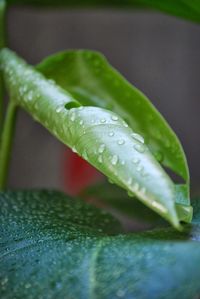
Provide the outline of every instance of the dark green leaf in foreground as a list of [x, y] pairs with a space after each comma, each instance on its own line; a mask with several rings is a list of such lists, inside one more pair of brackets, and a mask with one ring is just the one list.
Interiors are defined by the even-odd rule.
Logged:
[[200, 286], [199, 282], [200, 272], [200, 247], [199, 243], [200, 235], [199, 201], [195, 201], [194, 222], [191, 226], [187, 225], [184, 233], [177, 232], [171, 228], [158, 229], [141, 233], [133, 233], [125, 235], [117, 234], [120, 229], [118, 223], [108, 215], [96, 209], [78, 201], [74, 200], [58, 192], [42, 191], [6, 192], [0, 194], [0, 289], [1, 299], [52, 299], [56, 298], [61, 299], [108, 299], [112, 298], [141, 299], [175, 299], [179, 298], [186, 299], [198, 298], [200, 294]]
[[150, 9], [155, 9], [170, 14], [187, 19], [197, 22], [200, 22], [200, 5], [199, 0], [56, 0], [58, 1], [52, 0], [8, 0], [8, 4], [22, 4], [38, 6], [63, 6], [83, 8], [88, 7], [120, 8], [129, 9], [139, 8]]
[[[88, 107], [70, 108], [79, 105], [74, 96], [40, 74], [9, 50], [3, 49], [0, 55], [1, 65], [8, 90], [12, 101], [21, 106], [58, 138], [67, 145], [102, 172], [110, 179], [121, 187], [134, 194], [146, 205], [170, 222], [177, 228], [180, 229], [179, 218], [175, 207], [176, 195], [176, 189], [174, 184], [153, 156], [144, 142], [143, 138], [139, 135], [133, 132], [124, 120], [111, 111], [105, 109], [94, 107]], [[189, 219], [191, 219], [191, 209], [189, 206]], [[183, 209], [186, 202], [183, 201]]]

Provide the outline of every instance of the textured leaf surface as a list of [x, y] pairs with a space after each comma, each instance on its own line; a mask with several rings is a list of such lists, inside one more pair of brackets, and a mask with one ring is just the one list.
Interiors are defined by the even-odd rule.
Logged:
[[193, 21], [200, 22], [200, 7], [199, 0], [139, 0], [56, 0], [58, 1], [50, 0], [8, 0], [8, 3], [13, 4], [21, 4], [43, 6], [59, 6], [82, 7], [111, 7], [131, 9], [132, 8], [145, 8], [155, 9], [161, 11], [180, 17], [188, 19]]
[[[39, 71], [43, 73], [46, 77], [53, 79], [63, 88], [68, 91], [84, 105], [93, 105], [104, 108], [107, 108], [115, 112], [125, 119], [133, 130], [143, 136], [151, 151], [162, 164], [170, 168], [187, 182], [189, 182], [189, 176], [187, 163], [183, 150], [179, 141], [174, 133], [160, 114], [153, 106], [144, 94], [127, 82], [117, 71], [113, 69], [102, 55], [96, 52], [85, 50], [80, 50], [76, 51], [69, 51], [53, 55], [44, 60], [38, 67]], [[189, 204], [189, 199], [186, 195], [185, 200], [185, 204]]]
[[121, 229], [117, 222], [108, 215], [96, 209], [78, 201], [74, 200], [58, 192], [42, 191], [6, 192], [0, 194], [0, 279], [0, 293], [2, 299], [13, 298], [19, 299], [58, 298], [74, 299], [85, 298], [97, 299], [124, 298], [147, 299], [151, 298], [158, 299], [174, 299], [181, 298], [185, 299], [198, 298], [200, 294], [200, 286], [199, 282], [200, 272], [200, 252], [199, 237], [200, 230], [199, 201], [195, 201], [195, 209], [194, 222], [192, 226], [187, 226], [184, 233], [179, 233], [170, 228], [124, 235], [116, 233]]
[[[22, 60], [9, 50], [3, 49], [0, 56], [1, 64], [8, 91], [9, 90], [11, 98], [16, 104], [21, 106], [26, 110], [38, 121], [42, 124], [59, 139], [70, 147], [76, 152], [107, 176], [114, 182], [128, 191], [135, 194], [143, 203], [158, 213], [170, 222], [177, 228], [180, 229], [179, 220], [175, 206], [176, 194], [176, 189], [174, 184], [156, 160], [152, 155], [141, 136], [133, 132], [128, 126], [125, 121], [109, 110], [93, 107], [88, 107], [70, 108], [78, 105], [78, 103], [71, 94], [60, 87], [29, 66]], [[191, 216], [191, 209], [189, 213]]]

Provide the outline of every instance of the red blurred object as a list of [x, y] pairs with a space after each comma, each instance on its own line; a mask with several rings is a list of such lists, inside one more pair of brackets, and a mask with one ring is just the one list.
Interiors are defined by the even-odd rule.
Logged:
[[102, 177], [101, 173], [99, 172], [92, 166], [87, 162], [77, 155], [70, 150], [66, 150], [64, 154], [64, 183], [65, 189], [67, 193], [73, 195], [77, 195], [82, 190], [86, 187], [95, 182], [99, 181]]

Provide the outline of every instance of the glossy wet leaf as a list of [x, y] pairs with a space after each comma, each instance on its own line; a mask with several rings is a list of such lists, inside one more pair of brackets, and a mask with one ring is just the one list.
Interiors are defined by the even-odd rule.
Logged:
[[140, 8], [145, 9], [153, 9], [157, 10], [180, 17], [188, 19], [196, 22], [200, 22], [200, 5], [198, 0], [152, 0], [93, 0], [56, 0], [58, 1], [50, 0], [7, 0], [9, 4], [23, 4], [37, 6], [65, 6], [82, 8], [89, 7], [111, 8], [131, 9], [136, 9]]
[[[181, 144], [175, 134], [160, 114], [151, 103], [146, 96], [128, 82], [114, 69], [113, 69], [102, 55], [96, 52], [85, 50], [80, 50], [76, 51], [69, 51], [56, 54], [45, 59], [38, 67], [39, 71], [43, 73], [46, 77], [54, 79], [61, 87], [68, 91], [84, 105], [93, 105], [104, 108], [110, 109], [118, 114], [127, 121], [133, 131], [142, 135], [151, 151], [160, 163], [174, 171], [185, 180], [187, 188], [189, 188], [189, 175], [187, 163]], [[187, 194], [184, 203], [189, 205], [189, 195]]]
[[132, 233], [125, 235], [119, 234], [120, 228], [118, 223], [108, 215], [79, 201], [70, 198], [58, 192], [44, 191], [25, 191], [23, 192], [10, 192], [0, 193], [0, 251], [1, 255], [0, 262], [0, 290], [2, 299], [14, 298], [19, 299], [36, 299], [40, 298], [51, 299], [57, 298], [76, 299], [120, 298], [133, 299], [166, 298], [174, 299], [181, 298], [185, 299], [198, 298], [200, 294], [200, 286], [199, 282], [200, 272], [200, 248], [199, 241], [200, 235], [199, 200], [195, 202], [194, 224], [186, 226], [184, 233], [179, 233], [170, 228], [158, 229], [141, 233]]
[[[94, 107], [88, 107], [70, 108], [79, 105], [74, 96], [40, 74], [9, 50], [3, 49], [0, 56], [2, 68], [7, 88], [9, 91], [12, 101], [21, 106], [60, 140], [71, 148], [103, 173], [110, 179], [121, 187], [134, 194], [146, 205], [170, 222], [177, 228], [180, 229], [179, 220], [175, 206], [176, 196], [176, 189], [174, 184], [153, 156], [144, 142], [142, 137], [131, 130], [124, 120], [111, 111], [105, 109]], [[189, 216], [193, 212], [189, 209]]]

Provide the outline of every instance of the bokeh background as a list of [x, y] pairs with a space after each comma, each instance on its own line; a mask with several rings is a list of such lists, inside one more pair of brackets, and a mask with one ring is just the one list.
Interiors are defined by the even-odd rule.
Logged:
[[[199, 127], [200, 123], [200, 25], [158, 13], [145, 11], [93, 10], [39, 10], [21, 7], [13, 8], [9, 10], [8, 24], [9, 32], [8, 37], [10, 47], [24, 57], [28, 62], [33, 64], [37, 63], [47, 55], [66, 49], [85, 48], [97, 50], [103, 53], [114, 67], [118, 69], [128, 80], [145, 93], [164, 116], [180, 138], [188, 158], [191, 175], [193, 193], [198, 192], [200, 184], [200, 169], [199, 165], [200, 143]], [[69, 159], [70, 151], [66, 152], [66, 148], [37, 123], [32, 120], [25, 112], [20, 111], [18, 120], [9, 180], [9, 186], [16, 189], [42, 187], [56, 188], [63, 190], [67, 190], [66, 180], [70, 174]]]

